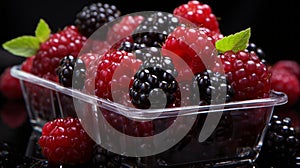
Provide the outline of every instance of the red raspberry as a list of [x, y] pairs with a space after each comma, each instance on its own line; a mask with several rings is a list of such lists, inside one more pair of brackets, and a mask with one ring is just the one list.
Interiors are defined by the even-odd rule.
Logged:
[[22, 99], [22, 92], [20, 82], [20, 80], [14, 77], [10, 74], [11, 67], [7, 67], [1, 75], [0, 78], [0, 92], [8, 99]]
[[22, 64], [21, 66], [21, 70], [26, 71], [24, 72], [29, 72], [30, 73], [32, 68], [33, 60], [35, 57], [36, 56], [32, 56], [27, 58], [26, 59]]
[[[128, 83], [132, 83], [134, 75], [138, 70], [142, 62], [138, 59], [131, 53], [129, 53], [125, 51], [116, 51], [112, 52], [108, 52], [105, 54], [100, 58], [97, 70], [97, 74], [95, 78], [95, 93], [98, 97], [108, 99], [114, 101], [112, 95], [112, 86], [116, 86], [113, 91], [116, 92], [116, 96], [117, 95], [127, 94], [125, 93], [121, 93], [123, 88], [129, 89]], [[121, 90], [121, 92], [117, 93], [118, 91], [116, 90]]]
[[41, 44], [40, 48], [37, 53], [35, 58], [33, 61], [32, 73], [41, 77], [56, 81], [57, 80], [56, 75], [55, 69], [59, 66], [59, 62], [64, 56], [69, 55], [77, 56], [87, 38], [81, 35], [80, 35], [76, 27], [72, 25], [70, 26], [66, 26], [63, 30], [51, 35], [49, 39], [45, 42]]
[[[98, 62], [98, 67], [96, 72], [96, 76], [90, 76], [93, 78], [95, 77], [95, 93], [98, 97], [110, 100], [123, 105], [133, 107], [130, 101], [129, 93], [128, 92], [129, 88], [132, 84], [133, 79], [135, 74], [138, 70], [142, 62], [138, 59], [131, 53], [124, 51], [115, 51], [107, 53], [100, 58]], [[143, 122], [131, 120], [123, 115], [117, 114], [117, 112], [106, 110], [108, 109], [101, 109], [101, 111], [108, 122], [116, 129], [121, 132], [131, 136], [136, 136], [140, 137], [153, 135], [153, 125], [152, 121]], [[92, 81], [92, 79], [86, 79]], [[117, 96], [112, 97], [116, 94]]]
[[300, 79], [300, 66], [298, 62], [291, 60], [281, 60], [277, 62], [272, 66], [272, 68], [273, 70], [282, 69], [289, 71], [295, 75], [296, 75], [296, 77]]
[[133, 32], [143, 20], [144, 19], [143, 16], [132, 16], [128, 15], [128, 16], [123, 17], [121, 21], [112, 26], [111, 30], [110, 28], [107, 34], [107, 40], [109, 43], [110, 44], [115, 45], [115, 43], [120, 43], [122, 42], [124, 38], [131, 36]]
[[288, 101], [287, 106], [291, 106], [295, 104], [298, 100], [300, 96], [300, 83], [296, 75], [290, 71], [283, 69], [272, 68], [271, 70], [271, 74], [272, 74], [270, 79], [271, 85], [271, 89], [275, 90], [276, 91], [280, 91], [286, 93], [288, 97]]
[[224, 65], [224, 70], [228, 77], [228, 79], [233, 88], [235, 92], [233, 99], [236, 100], [245, 100], [261, 98], [265, 98], [269, 96], [270, 92], [270, 74], [266, 66], [259, 58], [254, 52], [239, 51], [235, 53], [231, 51], [228, 51], [223, 54], [218, 55]]
[[88, 135], [83, 128], [78, 118], [72, 118], [68, 117], [66, 118], [59, 118], [48, 122], [43, 126], [42, 131], [42, 136], [40, 137], [38, 142], [41, 147], [43, 155], [48, 159], [49, 163], [50, 162], [54, 164], [74, 164], [83, 163], [87, 161], [91, 158], [92, 154], [93, 147], [95, 143]]
[[[178, 58], [174, 58], [174, 55], [178, 56], [187, 63], [194, 74], [203, 72], [206, 68], [199, 56], [206, 57], [210, 56], [214, 51], [214, 46], [216, 39], [213, 38], [213, 36], [219, 37], [218, 35], [205, 28], [191, 28], [183, 27], [179, 26], [168, 36], [164, 45], [162, 46], [163, 50], [162, 51], [164, 55], [170, 56], [174, 61], [175, 69], [177, 69], [180, 77], [180, 69], [181, 63], [178, 63]], [[170, 55], [170, 51], [172, 54]]]
[[216, 17], [212, 12], [211, 8], [209, 5], [200, 3], [200, 2], [195, 0], [191, 0], [186, 4], [181, 5], [174, 9], [173, 14], [176, 16], [182, 17], [186, 19], [199, 26], [202, 26], [207, 28], [211, 30], [216, 32], [220, 32], [219, 28], [219, 24]]

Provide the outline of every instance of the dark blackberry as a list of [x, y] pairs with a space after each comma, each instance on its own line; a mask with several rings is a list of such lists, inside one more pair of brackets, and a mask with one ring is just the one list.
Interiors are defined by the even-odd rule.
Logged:
[[127, 52], [132, 52], [139, 49], [146, 48], [145, 44], [140, 44], [128, 41], [124, 41], [124, 43], [123, 41], [118, 49], [119, 51], [122, 50], [123, 50]]
[[177, 77], [178, 74], [175, 68], [172, 60], [170, 57], [164, 56], [161, 55], [161, 49], [156, 47], [149, 47], [151, 48], [147, 48], [138, 50], [135, 51], [136, 57], [137, 58], [143, 61], [143, 64], [141, 65], [141, 69], [146, 68], [153, 67], [157, 67], [162, 69], [169, 73], [175, 77]]
[[[76, 59], [71, 55], [66, 56], [60, 60], [60, 64], [58, 68], [56, 70], [57, 73], [59, 78], [59, 83], [66, 87], [72, 87], [73, 73], [75, 77], [74, 82], [74, 88], [80, 89], [84, 86], [84, 82], [86, 73], [85, 66], [84, 62], [80, 59]], [[75, 74], [74, 71], [75, 67], [76, 69]]]
[[133, 38], [134, 42], [140, 44], [144, 44], [148, 47], [161, 47], [165, 41], [169, 33], [171, 33], [179, 24], [179, 20], [174, 15], [167, 13], [160, 12], [156, 12], [151, 14], [150, 15], [150, 16], [144, 19], [144, 20], [136, 29], [133, 34]]
[[93, 3], [89, 5], [84, 7], [81, 11], [77, 13], [75, 21], [75, 25], [76, 25], [80, 33], [85, 36], [88, 37], [98, 29], [106, 23], [110, 22], [121, 16], [121, 12], [119, 11], [115, 5], [113, 5], [104, 3], [97, 2], [99, 3]]
[[276, 167], [277, 166], [287, 166], [291, 163], [294, 163], [295, 158], [300, 146], [299, 139], [296, 135], [296, 131], [295, 130], [291, 125], [291, 119], [287, 117], [283, 118], [283, 119], [276, 115], [273, 115], [269, 124], [268, 123], [268, 127], [266, 135], [260, 155], [261, 159], [266, 160], [268, 160], [271, 165]]
[[92, 162], [93, 167], [98, 168], [129, 168], [136, 167], [134, 162], [135, 162], [133, 158], [131, 158], [119, 155], [111, 152], [105, 149], [98, 145], [95, 145], [93, 153]]
[[172, 75], [166, 71], [158, 67], [150, 67], [141, 69], [135, 74], [133, 84], [129, 90], [129, 94], [131, 99], [132, 104], [136, 107], [141, 109], [156, 108], [165, 108], [160, 106], [163, 104], [167, 105], [164, 107], [170, 107], [176, 102], [178, 94], [178, 83]]
[[259, 47], [254, 43], [249, 43], [246, 49], [246, 50], [250, 51], [254, 51], [261, 60], [265, 65], [267, 64], [266, 57], [266, 56], [263, 50], [261, 50], [263, 49]]
[[38, 168], [45, 168], [49, 167], [48, 162], [47, 160], [42, 160], [33, 158], [25, 157], [24, 157], [21, 163], [15, 166], [17, 167], [14, 168], [27, 168], [31, 167]]
[[12, 148], [9, 143], [5, 142], [0, 142], [0, 168], [1, 166], [8, 167], [13, 167], [15, 161], [14, 158], [15, 160], [14, 152]]
[[[199, 100], [199, 99], [196, 94], [197, 93], [199, 94], [200, 98], [200, 103], [203, 104], [211, 104], [212, 102], [213, 101], [217, 101], [213, 103], [220, 103], [229, 102], [231, 101], [234, 94], [234, 91], [231, 85], [230, 85], [226, 76], [221, 74], [217, 72], [213, 72], [210, 70], [206, 70], [205, 72], [199, 73], [195, 75], [192, 89], [194, 89], [193, 96], [192, 96], [194, 100]], [[214, 96], [213, 100], [212, 99], [212, 95]], [[224, 92], [226, 92], [226, 95], [224, 95]]]

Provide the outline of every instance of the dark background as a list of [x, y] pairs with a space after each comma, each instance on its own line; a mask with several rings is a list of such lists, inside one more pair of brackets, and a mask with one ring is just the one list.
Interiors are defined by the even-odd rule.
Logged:
[[[201, 2], [205, 3], [211, 6], [214, 14], [220, 19], [219, 21], [221, 32], [225, 35], [231, 34], [244, 29], [251, 27], [252, 32], [251, 41], [254, 42], [264, 50], [267, 56], [267, 59], [271, 64], [282, 59], [287, 59], [296, 60], [300, 62], [298, 49], [299, 47], [299, 35], [297, 23], [300, 20], [299, 15], [298, 7], [295, 0], [289, 0], [278, 3], [272, 0], [202, 0]], [[58, 30], [69, 24], [73, 24], [76, 13], [80, 11], [83, 6], [97, 1], [87, 0], [6, 0], [0, 0], [0, 7], [1, 26], [0, 41], [1, 44], [10, 39], [23, 35], [33, 35], [36, 25], [41, 17], [46, 20], [53, 32]], [[172, 13], [174, 8], [184, 3], [187, 3], [187, 0], [156, 1], [128, 0], [99, 0], [99, 2], [107, 2], [111, 4], [115, 4], [122, 14], [151, 10], [168, 12]], [[1, 70], [6, 66], [18, 63], [23, 60], [16, 56], [12, 56], [1, 48], [0, 63]]]

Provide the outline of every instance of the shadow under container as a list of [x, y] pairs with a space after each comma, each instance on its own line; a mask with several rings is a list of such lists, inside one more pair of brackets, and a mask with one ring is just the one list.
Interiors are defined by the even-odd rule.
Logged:
[[[124, 106], [116, 103], [85, 94], [77, 90], [64, 87], [56, 83], [38, 77], [20, 70], [20, 66], [14, 66], [11, 71], [12, 75], [20, 80], [30, 121], [34, 131], [31, 139], [37, 138], [41, 132], [43, 125], [48, 121], [58, 118], [70, 116], [79, 118], [83, 127], [94, 141], [108, 150], [118, 154], [133, 158], [139, 167], [158, 167], [181, 166], [191, 164], [197, 164], [207, 167], [214, 166], [233, 165], [243, 163], [251, 163], [255, 161], [258, 156], [262, 146], [268, 123], [272, 115], [275, 106], [281, 105], [287, 102], [287, 98], [286, 94], [280, 92], [272, 91], [270, 98], [241, 101], [222, 104], [201, 106], [191, 106], [174, 108], [142, 110]], [[33, 155], [35, 149], [31, 143], [28, 144], [27, 155]]]

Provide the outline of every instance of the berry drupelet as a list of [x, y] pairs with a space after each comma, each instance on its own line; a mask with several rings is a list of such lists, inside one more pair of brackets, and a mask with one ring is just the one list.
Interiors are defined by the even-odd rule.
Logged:
[[179, 24], [179, 20], [174, 16], [172, 14], [160, 12], [157, 12], [150, 14], [150, 16], [145, 18], [141, 24], [136, 28], [132, 36], [135, 43], [141, 44], [145, 44], [148, 47], [161, 47], [163, 43], [164, 43], [166, 38]]
[[273, 115], [269, 124], [264, 142], [261, 153], [261, 159], [266, 160], [268, 160], [268, 163], [276, 167], [284, 166], [284, 167], [289, 165], [292, 164], [295, 159], [296, 153], [299, 152], [299, 148], [300, 144], [299, 141], [299, 137], [297, 137], [296, 132], [293, 126], [292, 125], [292, 121], [290, 117], [281, 118], [277, 115]]
[[117, 8], [115, 5], [97, 2], [98, 3], [93, 3], [89, 5], [84, 7], [81, 11], [77, 13], [75, 21], [75, 25], [78, 29], [80, 33], [87, 37], [88, 37], [104, 24], [110, 22], [114, 20], [121, 15], [121, 13]]
[[256, 54], [261, 60], [264, 64], [267, 64], [265, 52], [261, 49], [263, 48], [258, 47], [255, 43], [249, 43], [246, 49], [247, 50], [250, 52], [252, 51], [256, 53]]
[[[158, 67], [151, 67], [145, 68], [140, 70], [135, 74], [133, 84], [130, 89], [129, 94], [131, 98], [132, 104], [136, 107], [141, 109], [156, 108], [161, 108], [168, 107], [172, 106], [175, 102], [177, 98], [178, 84], [174, 77], [166, 71]], [[166, 100], [166, 104], [164, 104], [162, 99]], [[160, 107], [163, 103], [164, 107]]]
[[195, 77], [192, 89], [198, 89], [191, 93], [199, 93], [200, 97], [200, 106], [203, 102], [205, 104], [209, 104], [213, 103], [212, 100], [215, 103], [222, 103], [229, 102], [231, 101], [234, 94], [234, 91], [232, 87], [229, 83], [226, 76], [221, 74], [217, 72], [212, 72], [211, 70], [207, 70], [203, 72], [196, 74]]
[[[86, 72], [84, 63], [81, 59], [77, 59], [72, 56], [73, 55], [69, 55], [60, 60], [60, 64], [58, 68], [56, 70], [57, 73], [59, 78], [59, 83], [66, 87], [72, 87], [72, 84], [74, 84], [74, 88], [83, 88], [85, 79]], [[73, 73], [74, 75], [74, 83], [72, 83], [73, 77]]]

